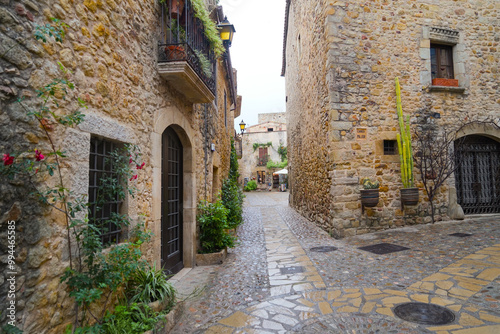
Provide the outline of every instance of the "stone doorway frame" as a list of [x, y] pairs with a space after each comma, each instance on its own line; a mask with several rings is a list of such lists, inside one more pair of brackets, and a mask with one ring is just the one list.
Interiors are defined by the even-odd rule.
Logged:
[[153, 259], [157, 266], [161, 266], [161, 189], [162, 185], [161, 176], [161, 162], [162, 134], [169, 126], [176, 132], [183, 146], [183, 246], [183, 260], [185, 268], [191, 268], [195, 266], [196, 243], [196, 202], [195, 151], [193, 147], [195, 135], [189, 121], [183, 113], [178, 109], [174, 107], [169, 107], [158, 110], [155, 116], [154, 130], [151, 134], [152, 149], [152, 153], [151, 157], [153, 170], [152, 183], [152, 213], [153, 225], [152, 230], [154, 234], [153, 243]]

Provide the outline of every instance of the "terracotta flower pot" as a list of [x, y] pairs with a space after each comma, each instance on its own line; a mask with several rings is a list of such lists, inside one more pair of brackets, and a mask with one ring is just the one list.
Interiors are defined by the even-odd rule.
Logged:
[[171, 14], [172, 18], [176, 18], [176, 19], [182, 15], [182, 12], [184, 8], [184, 0], [172, 0]]
[[454, 87], [458, 87], [458, 80], [456, 79], [450, 79], [438, 78], [434, 78], [436, 79], [432, 79], [432, 85], [435, 86], [445, 86]]
[[179, 45], [169, 45], [165, 47], [165, 54], [167, 59], [170, 60], [184, 60], [185, 58], [185, 48]]

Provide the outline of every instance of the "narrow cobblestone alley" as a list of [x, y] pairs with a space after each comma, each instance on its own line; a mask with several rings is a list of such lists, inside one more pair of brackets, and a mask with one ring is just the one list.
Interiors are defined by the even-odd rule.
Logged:
[[[238, 229], [239, 245], [229, 251], [228, 259], [221, 265], [186, 269], [172, 279], [184, 298], [197, 287], [197, 293], [186, 298], [184, 314], [172, 332], [177, 333], [445, 333], [467, 334], [500, 332], [500, 242], [499, 216], [485, 216], [469, 218], [464, 221], [444, 222], [431, 225], [420, 225], [336, 240], [288, 207], [288, 193], [246, 193], [244, 216], [245, 223]], [[455, 318], [453, 322], [442, 326], [418, 324], [401, 320], [394, 313], [394, 307], [406, 302], [430, 303], [443, 306], [452, 311]], [[387, 243], [408, 248], [404, 250], [383, 255], [378, 255], [358, 248], [382, 243]]]

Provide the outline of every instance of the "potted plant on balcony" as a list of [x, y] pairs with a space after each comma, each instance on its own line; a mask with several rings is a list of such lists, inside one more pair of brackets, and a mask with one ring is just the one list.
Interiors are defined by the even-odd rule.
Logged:
[[400, 190], [401, 196], [401, 205], [403, 209], [405, 205], [414, 205], [418, 204], [419, 198], [419, 192], [418, 188], [414, 186], [413, 164], [413, 154], [411, 144], [410, 119], [409, 115], [405, 124], [402, 111], [400, 87], [398, 78], [396, 78], [397, 111], [400, 129], [400, 134], [397, 134], [397, 140], [401, 166], [401, 176], [403, 185], [403, 189]]
[[170, 25], [169, 31], [171, 31], [172, 37], [172, 41], [169, 42], [173, 43], [168, 45], [165, 48], [165, 54], [168, 60], [185, 60], [186, 56], [184, 46], [179, 43], [185, 43], [186, 39], [186, 34], [185, 30], [179, 23], [176, 19], [172, 19]]
[[194, 52], [196, 55], [199, 61], [202, 72], [209, 78], [212, 77], [212, 65], [209, 59], [199, 50], [195, 49]]
[[364, 188], [360, 190], [361, 196], [361, 201], [362, 207], [374, 207], [378, 204], [379, 200], [379, 182], [377, 181], [372, 181], [372, 180], [368, 178], [364, 178], [362, 182], [363, 187]]

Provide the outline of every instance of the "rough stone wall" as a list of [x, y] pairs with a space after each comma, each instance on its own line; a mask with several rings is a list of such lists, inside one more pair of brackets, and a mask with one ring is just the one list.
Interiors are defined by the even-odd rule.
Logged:
[[[18, 153], [36, 147], [45, 151], [49, 148], [41, 130], [16, 101], [25, 97], [25, 104], [35, 108], [39, 103], [34, 90], [63, 75], [56, 62], [60, 62], [72, 73], [70, 78], [77, 86], [60, 105], [60, 109], [75, 108], [74, 100], [78, 97], [86, 102], [88, 109], [82, 110], [86, 119], [79, 127], [53, 131], [54, 144], [68, 155], [63, 169], [65, 185], [79, 194], [86, 194], [88, 187], [88, 160], [91, 134], [138, 145], [143, 155], [145, 167], [137, 181], [138, 195], [127, 200], [127, 210], [132, 219], [138, 220], [138, 214], [144, 214], [147, 225], [152, 228], [158, 223], [153, 217], [152, 208], [159, 186], [154, 184], [152, 161], [160, 157], [153, 155], [152, 133], [160, 112], [175, 110], [185, 119], [186, 131], [194, 134], [190, 139], [195, 158], [194, 169], [193, 202], [205, 198], [203, 193], [206, 171], [211, 172], [214, 162], [218, 167], [218, 187], [228, 172], [229, 164], [230, 137], [232, 133], [233, 116], [228, 106], [228, 127], [224, 121], [222, 98], [206, 107], [191, 104], [171, 86], [161, 79], [157, 71], [157, 53], [159, 4], [155, 0], [117, 2], [113, 0], [43, 0], [35, 2], [24, 0], [20, 1], [0, 1], [0, 153]], [[6, 269], [7, 221], [16, 220], [16, 290], [16, 317], [18, 325], [26, 333], [61, 333], [72, 320], [74, 305], [64, 286], [60, 284], [60, 277], [69, 263], [65, 225], [62, 217], [29, 196], [31, 189], [21, 180], [7, 181], [3, 179], [0, 185], [0, 254], [1, 260], [0, 281], [0, 305], [6, 305]], [[51, 17], [59, 18], [70, 26], [63, 42], [41, 44], [33, 38], [34, 24], [45, 25]], [[159, 258], [159, 235], [142, 249], [149, 260]], [[225, 68], [219, 60], [218, 91], [229, 90]], [[204, 151], [209, 142], [216, 144], [217, 150], [205, 160]], [[55, 185], [55, 179], [47, 178], [43, 182], [48, 185]], [[212, 177], [208, 177], [208, 191], [212, 192]], [[4, 325], [6, 318], [3, 308], [0, 324]], [[202, 131], [206, 119], [209, 133]]]
[[[500, 54], [498, 49], [500, 29], [498, 21], [500, 5], [497, 1], [380, 1], [325, 1], [315, 6], [307, 1], [291, 1], [286, 58], [286, 73], [289, 121], [290, 162], [292, 166], [291, 183], [292, 205], [337, 237], [362, 233], [406, 224], [428, 222], [428, 204], [425, 194], [420, 190], [420, 205], [401, 211], [399, 197], [400, 179], [399, 156], [383, 155], [383, 139], [394, 140], [399, 130], [396, 113], [394, 78], [400, 77], [404, 115], [410, 115], [413, 131], [420, 125], [430, 122], [441, 128], [456, 129], [463, 121], [472, 120], [498, 119], [500, 92], [498, 88]], [[437, 90], [431, 86], [430, 61], [430, 41], [447, 42], [434, 34], [432, 28], [442, 28], [459, 33], [453, 47], [455, 77], [459, 80], [459, 89]], [[381, 182], [379, 205], [362, 215], [359, 198], [360, 180], [365, 177], [375, 178]], [[454, 180], [450, 179], [437, 199], [438, 219], [442, 219], [448, 204], [448, 186], [453, 186]], [[324, 146], [327, 156], [324, 164], [309, 160], [304, 164], [308, 151], [321, 155]], [[313, 197], [304, 196], [305, 189], [321, 197], [323, 201], [331, 200], [328, 210], [315, 204], [317, 200]], [[311, 27], [311, 17], [321, 17], [322, 12], [326, 14], [315, 27]], [[316, 145], [310, 135], [325, 139], [323, 145]], [[306, 56], [317, 49], [319, 45], [325, 49], [311, 57]], [[323, 128], [318, 116], [322, 111], [325, 116]], [[440, 119], [428, 118], [435, 111], [441, 115]], [[307, 57], [307, 63], [300, 62], [301, 57]], [[320, 107], [317, 100], [327, 101]], [[302, 45], [298, 47], [298, 34]]]
[[329, 113], [327, 81], [327, 64], [325, 60], [327, 56], [328, 46], [326, 38], [325, 21], [328, 11], [323, 1], [292, 1], [290, 8], [287, 39], [286, 56], [287, 67], [286, 72], [287, 113], [289, 175], [289, 184], [291, 196], [291, 205], [307, 217], [317, 222], [321, 225], [328, 222], [330, 214], [330, 203], [329, 190], [330, 186], [329, 163], [329, 136], [328, 129]]

